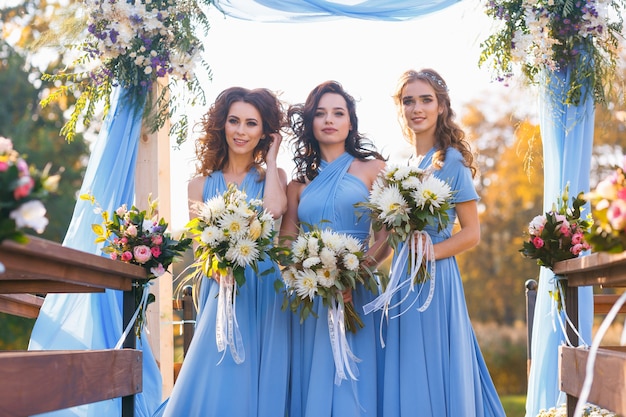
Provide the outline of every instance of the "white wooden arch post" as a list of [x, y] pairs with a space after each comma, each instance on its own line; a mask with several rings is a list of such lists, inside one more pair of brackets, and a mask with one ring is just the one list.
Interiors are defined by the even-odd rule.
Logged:
[[[153, 200], [158, 198], [158, 216], [164, 218], [171, 226], [171, 203], [169, 118], [159, 131], [151, 133], [143, 126], [139, 143], [135, 180], [136, 192], [135, 198], [137, 207], [141, 210], [147, 209], [148, 194], [152, 194]], [[170, 265], [169, 272], [152, 281], [150, 289], [155, 296], [155, 302], [149, 305], [147, 312], [147, 329], [149, 333], [147, 337], [162, 375], [163, 398], [169, 397], [174, 383], [173, 371], [174, 363], [173, 344], [173, 314], [172, 301], [173, 297], [172, 270]], [[168, 82], [168, 78], [163, 78], [153, 88], [153, 97], [158, 97], [164, 87]]]

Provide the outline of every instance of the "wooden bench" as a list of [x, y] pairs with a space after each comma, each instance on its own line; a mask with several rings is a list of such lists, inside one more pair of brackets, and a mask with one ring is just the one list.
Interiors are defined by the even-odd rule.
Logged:
[[[142, 352], [135, 349], [135, 337], [132, 331], [124, 342], [123, 349], [112, 349], [95, 351], [0, 351], [0, 415], [8, 417], [21, 417], [114, 398], [122, 397], [122, 417], [134, 416], [134, 395], [142, 391]], [[0, 277], [0, 311], [25, 316], [35, 317], [42, 302], [42, 295], [49, 293], [82, 293], [103, 292], [107, 289], [124, 291], [123, 325], [129, 322], [135, 310], [135, 291], [134, 282], [147, 277], [144, 268], [65, 247], [57, 243], [30, 236], [26, 246], [7, 241], [0, 243], [0, 260], [7, 269]]]

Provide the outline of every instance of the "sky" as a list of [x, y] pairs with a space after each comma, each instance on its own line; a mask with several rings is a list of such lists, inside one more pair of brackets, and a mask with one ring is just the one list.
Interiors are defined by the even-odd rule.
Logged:
[[[479, 0], [465, 0], [435, 13], [404, 22], [380, 22], [344, 18], [320, 22], [276, 23], [252, 22], [225, 16], [212, 6], [209, 10], [210, 29], [205, 39], [205, 58], [212, 71], [211, 81], [205, 74], [198, 74], [203, 83], [208, 106], [223, 89], [236, 85], [249, 88], [264, 87], [278, 93], [286, 103], [303, 103], [309, 92], [321, 82], [332, 79], [340, 82], [356, 100], [360, 131], [370, 138], [384, 155], [389, 157], [391, 162], [405, 158], [411, 152], [408, 144], [403, 140], [391, 95], [399, 76], [407, 69], [433, 68], [440, 73], [448, 85], [453, 108], [459, 115], [466, 103], [493, 95], [506, 96], [508, 87], [492, 80], [488, 68], [479, 68], [480, 42], [487, 38], [493, 28], [493, 23], [484, 13]], [[186, 184], [194, 170], [193, 138], [172, 153], [172, 166], [188, 168], [172, 170], [173, 211], [172, 228], [182, 228], [187, 221]], [[292, 166], [286, 137], [283, 141], [279, 164], [291, 178]], [[199, 120], [207, 107], [189, 109], [190, 124]]]

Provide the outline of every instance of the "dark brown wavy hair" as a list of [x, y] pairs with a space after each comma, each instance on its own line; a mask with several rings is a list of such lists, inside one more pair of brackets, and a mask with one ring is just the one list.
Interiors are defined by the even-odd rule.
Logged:
[[451, 103], [446, 83], [436, 71], [426, 68], [419, 71], [411, 70], [405, 71], [399, 78], [393, 97], [398, 113], [398, 118], [400, 122], [404, 136], [411, 144], [415, 144], [415, 133], [408, 126], [403, 112], [402, 95], [403, 91], [407, 84], [419, 80], [426, 82], [434, 89], [439, 107], [444, 111], [438, 116], [435, 133], [437, 150], [433, 156], [434, 166], [444, 163], [447, 148], [452, 147], [458, 150], [461, 154], [465, 162], [465, 165], [471, 169], [473, 178], [476, 175], [477, 169], [474, 163], [474, 158], [469, 144], [465, 138], [465, 133], [454, 120], [455, 114], [451, 107]]
[[197, 174], [206, 176], [215, 171], [222, 170], [228, 161], [228, 147], [225, 132], [225, 127], [230, 108], [233, 103], [240, 102], [251, 104], [259, 111], [262, 121], [263, 136], [253, 152], [253, 161], [250, 167], [255, 166], [260, 174], [264, 174], [263, 166], [270, 144], [270, 134], [281, 131], [286, 125], [285, 111], [282, 103], [275, 94], [266, 88], [250, 89], [239, 87], [231, 87], [221, 92], [199, 124], [202, 134], [196, 140], [195, 149], [198, 162], [196, 170]]
[[356, 158], [363, 160], [374, 158], [386, 160], [376, 149], [372, 141], [358, 132], [358, 119], [356, 113], [355, 99], [343, 89], [342, 85], [335, 81], [326, 81], [315, 87], [309, 94], [304, 104], [293, 105], [288, 109], [287, 117], [294, 136], [292, 143], [294, 150], [294, 159], [295, 165], [294, 172], [296, 180], [303, 183], [307, 180], [311, 180], [317, 176], [321, 158], [319, 143], [313, 132], [313, 120], [321, 98], [325, 93], [332, 93], [339, 94], [345, 99], [352, 129], [351, 127], [345, 142], [345, 151]]

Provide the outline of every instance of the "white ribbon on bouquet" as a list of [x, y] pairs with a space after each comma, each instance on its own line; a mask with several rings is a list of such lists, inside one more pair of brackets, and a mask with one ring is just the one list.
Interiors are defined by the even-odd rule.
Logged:
[[226, 353], [226, 347], [229, 346], [231, 354], [235, 363], [239, 364], [244, 362], [245, 358], [245, 352], [241, 335], [236, 316], [236, 306], [235, 281], [231, 268], [227, 275], [221, 275], [219, 282], [220, 290], [219, 288], [216, 324], [216, 344], [219, 352], [223, 352], [222, 357], [218, 363], [221, 363]]
[[342, 305], [334, 298], [331, 305], [328, 310], [328, 317], [327, 315], [329, 333], [335, 366], [335, 384], [340, 385], [341, 381], [347, 379], [348, 374], [352, 380], [358, 380], [359, 372], [356, 363], [361, 361], [352, 352], [348, 343], [346, 335], [345, 321], [345, 311]]
[[[384, 291], [377, 297], [363, 307], [365, 315], [378, 310], [383, 310], [383, 318], [388, 316], [389, 310], [399, 307], [412, 296], [409, 306], [390, 318], [397, 318], [403, 314], [416, 303], [424, 287], [423, 285], [418, 286], [420, 290], [416, 292], [414, 281], [423, 263], [430, 282], [428, 295], [423, 304], [416, 309], [420, 312], [425, 311], [429, 306], [434, 295], [436, 264], [434, 260], [434, 249], [432, 239], [426, 231], [414, 231], [407, 239], [400, 252], [391, 266], [389, 281]], [[391, 305], [392, 297], [408, 285], [409, 290], [398, 303]], [[401, 261], [407, 257], [408, 267], [408, 277], [405, 273], [406, 269], [402, 268]], [[382, 319], [381, 321], [381, 341], [383, 348], [385, 345], [382, 335]]]
[[[124, 342], [132, 329], [134, 328], [136, 321], [140, 313], [142, 316], [142, 322], [145, 326], [145, 316], [148, 304], [148, 300], [150, 292], [148, 287], [153, 284], [150, 281], [141, 285], [143, 287], [141, 299], [132, 317], [126, 326], [120, 338], [113, 349], [121, 349]], [[135, 286], [140, 285], [134, 283]]]

